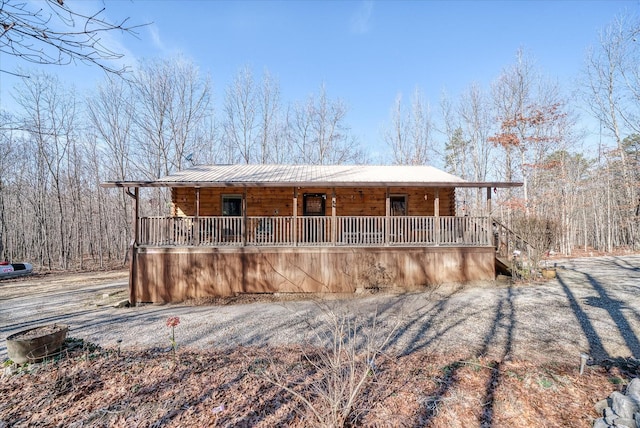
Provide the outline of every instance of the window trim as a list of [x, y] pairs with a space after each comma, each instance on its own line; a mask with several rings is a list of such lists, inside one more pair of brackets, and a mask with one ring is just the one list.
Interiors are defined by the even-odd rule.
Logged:
[[407, 216], [409, 211], [408, 208], [408, 195], [406, 194], [390, 194], [389, 197], [390, 211], [389, 215], [394, 217], [394, 211], [393, 207], [394, 199], [398, 199], [402, 198], [404, 203], [404, 216]]
[[[227, 216], [234, 217], [243, 216], [243, 195], [241, 194], [222, 194], [221, 197], [221, 215], [223, 216]], [[225, 200], [238, 200], [239, 202], [240, 211], [239, 215], [235, 216], [229, 214], [225, 214], [224, 209], [225, 211]]]
[[[303, 193], [303, 216], [326, 216], [326, 203], [327, 197], [326, 193]], [[321, 207], [322, 211], [321, 214], [309, 213], [307, 209], [307, 198], [309, 197], [318, 198], [322, 198]]]

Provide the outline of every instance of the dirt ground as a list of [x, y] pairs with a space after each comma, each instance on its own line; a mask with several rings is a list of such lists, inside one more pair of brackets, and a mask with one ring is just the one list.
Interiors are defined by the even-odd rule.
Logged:
[[[639, 374], [634, 364], [640, 353], [640, 255], [622, 256], [556, 260], [559, 275], [553, 280], [534, 284], [486, 283], [461, 286], [450, 285], [406, 293], [381, 292], [376, 294], [319, 299], [261, 296], [182, 304], [115, 308], [110, 305], [126, 296], [126, 271], [104, 274], [80, 274], [65, 278], [52, 275], [0, 282], [0, 323], [3, 337], [26, 328], [52, 322], [70, 324], [70, 337], [82, 340], [85, 346], [57, 364], [0, 380], [0, 392], [9, 402], [0, 405], [0, 426], [40, 424], [45, 426], [94, 425], [185, 426], [311, 426], [309, 410], [292, 393], [277, 387], [265, 377], [266, 366], [280, 370], [291, 389], [310, 392], [316, 401], [320, 395], [313, 380], [319, 367], [305, 365], [309, 355], [331, 340], [330, 316], [351, 320], [365, 341], [381, 333], [392, 332], [351, 421], [355, 426], [546, 426], [589, 426], [597, 415], [592, 405]], [[178, 355], [173, 355], [166, 319], [178, 315], [181, 323], [174, 329]], [[16, 410], [14, 404], [28, 396], [40, 399], [32, 411]], [[590, 365], [583, 377], [577, 373], [581, 352], [590, 355]], [[0, 360], [6, 359], [5, 343], [0, 344]], [[99, 346], [89, 352], [87, 342]]]

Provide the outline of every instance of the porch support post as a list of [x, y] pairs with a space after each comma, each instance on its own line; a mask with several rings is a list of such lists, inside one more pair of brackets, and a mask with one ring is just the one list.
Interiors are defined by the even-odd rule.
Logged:
[[336, 195], [335, 188], [336, 187], [332, 188], [331, 211], [332, 218], [331, 223], [331, 237], [332, 243], [335, 247], [336, 243], [337, 237], [337, 229], [336, 206]]
[[133, 222], [133, 236], [132, 245], [137, 246], [139, 239], [139, 224], [138, 220], [139, 214], [139, 188], [135, 186], [133, 194], [129, 188], [124, 189], [126, 194], [134, 199]]
[[138, 246], [140, 234], [139, 227], [139, 189], [137, 186], [134, 190], [134, 240], [133, 244], [136, 248]]
[[198, 246], [200, 245], [200, 239], [201, 241], [200, 232], [201, 231], [200, 224], [199, 214], [200, 206], [200, 188], [196, 186], [195, 191], [196, 206], [195, 213], [195, 232], [194, 230], [195, 238], [195, 245]]
[[136, 297], [136, 293], [137, 285], [136, 287], [137, 275], [137, 250], [139, 239], [139, 188], [135, 186], [133, 194], [127, 187], [126, 193], [134, 199], [133, 222], [133, 241], [130, 250], [130, 255], [129, 290], [129, 302], [130, 306], [135, 306], [137, 302]]
[[437, 187], [435, 190], [434, 207], [435, 227], [435, 245], [439, 245], [440, 241], [440, 231], [441, 229], [440, 224], [440, 220], [439, 216], [440, 216], [439, 194], [439, 190]]
[[293, 187], [293, 225], [292, 229], [293, 237], [293, 245], [297, 247], [297, 240], [298, 242], [297, 235], [298, 208], [298, 192], [297, 187]]
[[487, 198], [486, 205], [487, 213], [487, 217], [491, 217], [492, 204], [492, 200], [491, 187], [487, 187]]
[[247, 227], [248, 223], [247, 218], [247, 191], [246, 186], [243, 190], [242, 207], [242, 214], [243, 212], [242, 221], [242, 246], [246, 246], [247, 240], [247, 232], [248, 234]]
[[388, 246], [390, 242], [390, 215], [391, 209], [390, 196], [389, 187], [386, 187], [385, 194], [385, 214], [384, 237], [384, 243]]

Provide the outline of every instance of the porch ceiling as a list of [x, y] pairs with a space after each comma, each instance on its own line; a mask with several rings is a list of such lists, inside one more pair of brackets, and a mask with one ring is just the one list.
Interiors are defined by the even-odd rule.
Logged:
[[293, 187], [422, 187], [426, 186], [443, 187], [517, 187], [523, 184], [515, 182], [471, 182], [430, 166], [332, 165], [266, 165], [203, 165], [192, 167], [153, 181], [113, 181], [102, 183], [102, 187]]

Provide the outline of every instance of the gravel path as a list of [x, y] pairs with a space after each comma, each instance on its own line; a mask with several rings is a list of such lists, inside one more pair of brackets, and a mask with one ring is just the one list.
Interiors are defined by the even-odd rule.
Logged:
[[[298, 343], [317, 338], [329, 313], [347, 314], [365, 326], [376, 325], [373, 331], [380, 334], [397, 327], [389, 349], [402, 354], [425, 348], [436, 353], [456, 353], [472, 357], [482, 355], [500, 358], [579, 361], [580, 352], [587, 353], [597, 360], [610, 357], [640, 357], [640, 255], [629, 256], [588, 258], [558, 261], [558, 279], [538, 284], [514, 285], [503, 283], [486, 283], [463, 287], [443, 286], [431, 291], [403, 293], [387, 293], [328, 300], [301, 300], [218, 305], [153, 305], [118, 309], [107, 304], [126, 297], [126, 273], [102, 277], [76, 275], [71, 281], [62, 277], [0, 282], [0, 338], [24, 329], [53, 322], [70, 324], [70, 337], [80, 338], [106, 346], [116, 346], [118, 339], [123, 347], [170, 347], [166, 318], [179, 315], [181, 321], [175, 332], [177, 345], [202, 348], [243, 345], [256, 346]], [[0, 360], [7, 358], [5, 340], [0, 343]]]

